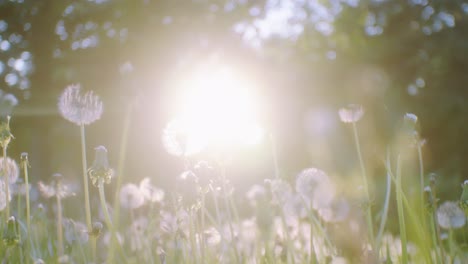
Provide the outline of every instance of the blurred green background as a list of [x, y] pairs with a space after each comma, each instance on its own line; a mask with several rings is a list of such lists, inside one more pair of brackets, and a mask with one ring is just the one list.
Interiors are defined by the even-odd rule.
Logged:
[[[109, 149], [111, 162], [116, 167], [125, 112], [129, 103], [135, 99], [139, 104], [133, 113], [124, 176], [126, 181], [136, 181], [148, 175], [158, 185], [170, 187], [177, 175], [183, 171], [183, 161], [166, 153], [161, 142], [161, 132], [169, 119], [175, 81], [184, 78], [193, 66], [204, 61], [214, 60], [238, 69], [256, 81], [263, 102], [262, 123], [267, 133], [275, 136], [281, 175], [293, 179], [302, 168], [313, 166], [318, 167], [339, 178], [353, 174], [358, 168], [350, 127], [340, 122], [337, 113], [339, 108], [349, 103], [363, 104], [366, 114], [359, 124], [367, 167], [377, 182], [384, 180], [383, 159], [404, 114], [410, 111], [419, 117], [421, 136], [428, 141], [423, 148], [426, 172], [438, 172], [443, 198], [457, 199], [461, 190], [459, 186], [468, 174], [468, 4], [461, 1], [397, 0], [393, 1], [323, 0], [111, 0], [1, 0], [0, 5], [0, 87], [4, 93], [14, 94], [19, 101], [12, 114], [11, 128], [16, 138], [9, 149], [11, 156], [19, 158], [21, 151], [29, 152], [33, 182], [59, 172], [80, 182], [80, 152], [78, 128], [60, 117], [56, 108], [58, 95], [68, 84], [81, 83], [84, 89], [94, 90], [103, 98], [105, 110], [101, 120], [87, 127], [88, 152], [91, 162], [94, 146], [104, 145]], [[241, 188], [273, 176], [271, 145], [266, 139], [261, 145], [234, 153], [230, 170], [231, 180]]]

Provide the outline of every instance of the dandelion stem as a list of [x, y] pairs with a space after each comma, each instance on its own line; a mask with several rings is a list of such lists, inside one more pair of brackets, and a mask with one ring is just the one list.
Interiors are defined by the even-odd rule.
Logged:
[[426, 230], [426, 219], [424, 209], [424, 166], [422, 153], [421, 144], [419, 141], [417, 144], [418, 157], [419, 163], [419, 170], [420, 176], [419, 174], [420, 180], [420, 204], [421, 216], [423, 224], [423, 226]]
[[[63, 241], [62, 218], [62, 207], [60, 194], [56, 193], [57, 211], [57, 257], [60, 258], [64, 253]], [[58, 186], [62, 183], [58, 182], [57, 184]], [[57, 190], [61, 187], [57, 186]]]
[[363, 184], [365, 195], [367, 200], [366, 211], [366, 217], [368, 229], [368, 231], [369, 241], [373, 248], [374, 246], [374, 235], [372, 217], [371, 205], [369, 191], [368, 183], [364, 162], [362, 156], [358, 134], [357, 125], [356, 127], [356, 122], [352, 122], [353, 132], [358, 156], [360, 164], [362, 175]]
[[205, 212], [204, 214], [205, 208], [205, 200], [206, 196], [204, 190], [202, 190], [201, 193], [201, 206], [200, 215], [201, 221], [200, 219], [201, 225], [200, 229], [201, 249], [201, 262], [203, 263], [207, 262], [205, 260], [205, 253], [206, 249], [204, 232], [205, 228]]
[[88, 231], [92, 231], [91, 215], [90, 202], [89, 197], [89, 193], [88, 178], [87, 173], [88, 169], [87, 165], [86, 148], [85, 129], [84, 124], [81, 124], [80, 127], [81, 142], [82, 158], [83, 180], [84, 189], [85, 201], [86, 225], [87, 224]]
[[29, 180], [28, 167], [29, 165], [27, 161], [22, 161], [22, 163], [24, 174], [25, 180], [26, 194], [25, 192], [26, 198], [26, 218], [27, 232], [28, 242], [31, 232], [31, 228], [30, 217], [31, 219], [30, 212], [30, 201], [29, 184]]
[[222, 167], [222, 184], [224, 201], [228, 218], [228, 223], [230, 231], [231, 237], [231, 245], [234, 251], [235, 259], [236, 259], [236, 263], [240, 263], [240, 259], [238, 249], [237, 251], [236, 240], [235, 235], [233, 230], [231, 210], [230, 211], [229, 201], [227, 195], [229, 195], [227, 190], [226, 181], [226, 172], [224, 164], [220, 167]]
[[397, 207], [398, 213], [400, 232], [401, 243], [402, 257], [402, 263], [404, 264], [408, 264], [407, 245], [406, 228], [405, 224], [404, 213], [403, 203], [402, 192], [403, 194], [401, 183], [401, 164], [400, 155], [398, 155], [397, 162], [396, 188]]
[[[81, 124], [80, 127], [81, 144], [82, 160], [83, 178], [83, 182], [85, 201], [85, 205], [86, 223], [88, 231], [88, 232], [92, 232], [91, 213], [90, 203], [89, 196], [89, 189], [87, 172], [88, 168], [87, 166], [86, 147], [85, 129], [84, 124]], [[96, 258], [96, 239], [92, 238], [90, 238], [92, 256], [95, 261]]]
[[7, 145], [3, 146], [3, 173], [5, 181], [5, 199], [6, 203], [5, 214], [5, 218], [6, 218], [5, 222], [8, 222], [8, 220], [10, 216], [10, 210], [9, 199], [10, 195], [9, 186], [9, 178], [7, 165]]
[[108, 229], [112, 232], [112, 236], [114, 236], [114, 230], [110, 216], [108, 212], [105, 196], [104, 184], [103, 179], [99, 179], [98, 187], [100, 200], [103, 213], [104, 213], [105, 221]]
[[392, 172], [391, 174], [390, 156], [388, 150], [387, 152], [387, 156], [386, 165], [387, 171], [386, 192], [383, 213], [379, 229], [377, 237], [376, 250], [377, 255], [380, 250], [381, 241], [385, 227], [388, 215], [389, 204], [390, 200], [391, 192], [391, 178]]
[[442, 263], [441, 256], [440, 248], [438, 245], [437, 235], [434, 217], [431, 216], [430, 219], [431, 230], [432, 240], [434, 248], [437, 261], [437, 263]]
[[[128, 136], [130, 125], [130, 119], [133, 107], [131, 103], [127, 108], [126, 114], [124, 120], [124, 124], [121, 138], [120, 142], [119, 163], [118, 161], [117, 175], [113, 208], [113, 212], [114, 226], [117, 229], [119, 225], [120, 215], [119, 197], [121, 186], [122, 186], [124, 165], [127, 149]], [[109, 252], [109, 256], [113, 257], [115, 249], [115, 241], [112, 239], [110, 243]]]

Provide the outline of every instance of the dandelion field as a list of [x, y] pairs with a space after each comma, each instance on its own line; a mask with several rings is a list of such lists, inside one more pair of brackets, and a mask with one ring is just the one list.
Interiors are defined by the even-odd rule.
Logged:
[[[393, 143], [382, 156], [381, 165], [385, 170], [382, 188], [374, 188], [373, 178], [366, 167], [366, 155], [361, 147], [360, 127], [365, 111], [362, 106], [353, 104], [337, 109], [336, 114], [353, 136], [355, 151], [349, 158], [359, 169], [359, 173], [345, 179], [329, 175], [321, 168], [309, 167], [289, 178], [281, 174], [273, 137], [264, 137], [265, 144], [271, 144], [272, 176], [249, 187], [247, 192], [240, 194], [230, 179], [229, 152], [221, 149], [210, 159], [202, 160], [193, 155], [206, 140], [196, 140], [200, 135], [199, 130], [189, 130], [190, 124], [179, 121], [170, 122], [161, 134], [163, 144], [169, 154], [182, 161], [184, 172], [177, 176], [177, 183], [174, 189], [164, 189], [153, 183], [155, 179], [145, 178], [138, 182], [133, 182], [121, 174], [126, 152], [122, 152], [116, 164], [109, 161], [107, 148], [103, 146], [88, 146], [86, 140], [86, 128], [99, 120], [104, 110], [104, 105], [99, 96], [90, 91], [85, 92], [79, 85], [69, 85], [58, 99], [59, 114], [80, 132], [82, 168], [75, 168], [82, 176], [80, 189], [70, 185], [66, 175], [54, 173], [47, 182], [31, 180], [29, 158], [25, 151], [17, 159], [8, 155], [9, 146], [22, 139], [14, 137], [15, 129], [10, 123], [15, 117], [4, 119], [0, 126], [0, 144], [2, 148], [0, 192], [2, 242], [0, 258], [4, 263], [253, 263], [466, 263], [468, 259], [468, 238], [466, 223], [468, 212], [468, 180], [453, 188], [460, 200], [441, 200], [438, 193], [439, 177], [424, 170], [423, 150], [426, 143], [421, 137], [418, 117], [410, 112], [403, 116]], [[64, 213], [64, 200], [79, 199], [78, 218], [73, 218]], [[106, 193], [111, 182], [115, 183], [116, 193]], [[95, 157], [87, 157], [86, 152], [90, 148], [94, 149]], [[91, 197], [91, 187], [98, 191], [96, 197]], [[123, 132], [122, 144], [128, 144], [128, 139]], [[39, 192], [39, 197], [30, 197], [35, 190]], [[124, 130], [129, 129], [129, 122], [124, 122]], [[223, 135], [234, 128], [228, 126]], [[410, 162], [415, 169], [408, 171]]]

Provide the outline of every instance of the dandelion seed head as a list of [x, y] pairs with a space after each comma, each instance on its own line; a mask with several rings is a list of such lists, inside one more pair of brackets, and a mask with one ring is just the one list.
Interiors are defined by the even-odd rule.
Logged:
[[20, 180], [22, 179], [18, 179], [16, 183], [10, 186], [11, 193], [15, 195], [22, 196], [24, 196], [26, 193], [31, 191], [31, 185], [25, 186], [27, 185]]
[[210, 247], [214, 247], [220, 244], [221, 240], [221, 236], [217, 229], [213, 227], [210, 227], [204, 231], [204, 237], [206, 241], [206, 244]]
[[101, 117], [103, 110], [103, 104], [100, 98], [91, 91], [81, 94], [81, 89], [80, 85], [68, 85], [60, 96], [58, 102], [58, 108], [61, 115], [67, 120], [78, 125], [88, 125], [96, 121]]
[[46, 198], [50, 198], [54, 196], [58, 196], [63, 199], [72, 196], [76, 195], [75, 194], [71, 189], [70, 185], [66, 183], [62, 182], [62, 175], [58, 173], [57, 173], [53, 175], [54, 180], [52, 180], [50, 184], [46, 184], [41, 181], [38, 182], [38, 188], [41, 195]]
[[348, 202], [343, 198], [337, 198], [339, 199], [334, 199], [327, 207], [319, 208], [318, 212], [320, 216], [324, 221], [329, 222], [341, 222], [345, 220], [347, 218], [350, 211], [350, 206]]
[[335, 195], [335, 188], [328, 176], [324, 171], [314, 168], [309, 168], [302, 171], [298, 176], [296, 180], [296, 190], [304, 200], [306, 204], [309, 208], [317, 209], [329, 207]]
[[176, 156], [190, 156], [198, 153], [204, 149], [206, 144], [203, 139], [205, 138], [200, 135], [194, 134], [189, 132], [188, 125], [180, 120], [174, 119], [168, 123], [163, 131], [161, 139], [164, 147], [169, 154]]
[[438, 224], [443, 228], [448, 229], [455, 228], [459, 228], [463, 227], [466, 223], [466, 217], [464, 213], [461, 209], [456, 202], [447, 201], [441, 204], [437, 210], [437, 214]]
[[139, 187], [135, 184], [129, 183], [130, 184], [126, 184], [121, 188], [120, 193], [120, 202], [122, 206], [123, 207], [127, 209], [135, 209], [140, 207], [144, 204], [145, 200], [145, 198]]
[[[19, 167], [15, 160], [12, 159], [8, 157], [6, 159], [6, 175], [8, 175], [8, 178], [9, 184], [13, 184], [18, 180], [20, 172], [19, 169]], [[3, 176], [4, 172], [4, 169], [5, 161], [3, 157], [1, 157], [0, 160], [0, 172]]]
[[155, 203], [155, 202], [159, 203], [163, 202], [165, 196], [165, 192], [161, 189], [158, 188], [154, 186], [150, 183], [150, 179], [146, 176], [140, 183], [139, 187], [141, 192], [146, 200], [150, 202]]
[[82, 245], [88, 242], [89, 236], [87, 228], [85, 224], [80, 222], [76, 222], [70, 219], [65, 219], [63, 223], [64, 227], [64, 237], [68, 244], [73, 245], [77, 243]]
[[287, 200], [290, 200], [292, 196], [292, 189], [289, 183], [283, 180], [279, 179], [268, 179], [264, 181], [270, 185], [270, 189], [272, 194], [272, 202], [276, 204], [283, 205], [289, 201]]
[[1, 181], [0, 179], [0, 211], [3, 211], [6, 207], [6, 203], [11, 201], [11, 193], [9, 193], [8, 201], [7, 202], [6, 195], [5, 184], [2, 179]]
[[357, 104], [350, 104], [346, 107], [342, 107], [344, 108], [339, 109], [339, 116], [342, 122], [347, 123], [353, 123], [357, 122], [362, 118], [364, 114], [364, 110], [362, 106]]
[[248, 199], [250, 204], [254, 207], [256, 207], [257, 206], [259, 201], [265, 201], [266, 199], [266, 189], [261, 185], [256, 184], [252, 186], [246, 194], [246, 198]]

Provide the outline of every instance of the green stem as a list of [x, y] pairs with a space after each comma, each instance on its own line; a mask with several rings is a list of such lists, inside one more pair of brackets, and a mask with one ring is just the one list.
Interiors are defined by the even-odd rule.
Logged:
[[5, 181], [5, 195], [6, 197], [5, 202], [6, 200], [5, 216], [6, 218], [5, 223], [7, 223], [10, 216], [10, 204], [9, 196], [10, 198], [9, 185], [9, 178], [7, 164], [7, 148], [5, 145], [3, 148], [3, 173]]
[[[86, 147], [85, 128], [84, 124], [81, 124], [80, 127], [81, 146], [82, 158], [83, 181], [84, 194], [85, 198], [85, 205], [86, 223], [88, 231], [89, 232], [93, 231], [92, 230], [91, 209], [90, 205], [88, 180], [87, 171], [88, 169], [87, 164]], [[90, 237], [90, 242], [92, 258], [96, 262], [96, 246], [97, 242], [95, 237]]]
[[227, 195], [228, 195], [226, 183], [226, 174], [225, 167], [226, 166], [222, 165], [222, 184], [224, 201], [227, 215], [228, 219], [228, 225], [230, 230], [231, 238], [231, 245], [233, 249], [236, 261], [236, 263], [240, 263], [240, 259], [236, 244], [234, 230], [233, 230], [231, 210], [229, 205], [229, 201]]
[[[128, 134], [129, 132], [132, 109], [132, 103], [127, 108], [126, 114], [124, 120], [124, 124], [120, 144], [119, 161], [117, 171], [117, 175], [115, 192], [113, 208], [114, 210], [113, 212], [114, 226], [117, 230], [120, 223], [119, 222], [120, 210], [119, 201], [120, 201], [119, 197], [123, 179], [124, 162], [126, 157], [127, 150]], [[109, 250], [109, 255], [112, 259], [115, 249], [115, 241], [111, 239]]]
[[402, 196], [401, 175], [401, 166], [400, 155], [398, 155], [397, 165], [396, 186], [396, 190], [397, 206], [399, 222], [400, 232], [401, 243], [402, 257], [402, 263], [404, 264], [408, 264], [407, 245], [406, 229], [404, 215], [403, 200]]
[[436, 224], [434, 220], [434, 217], [430, 217], [431, 232], [433, 245], [435, 252], [437, 263], [442, 263], [441, 257], [440, 256], [441, 254], [439, 245], [438, 244], [436, 228]]
[[368, 183], [367, 176], [364, 163], [361, 152], [359, 139], [357, 127], [355, 122], [353, 122], [352, 125], [353, 129], [354, 139], [360, 164], [362, 176], [364, 190], [365, 194], [365, 198], [367, 199], [366, 212], [366, 218], [368, 230], [369, 241], [373, 249], [374, 249], [374, 234], [372, 220], [371, 202], [370, 199]]
[[313, 228], [314, 226], [312, 222], [310, 224], [310, 257], [309, 263], [313, 264], [317, 263], [317, 257], [315, 251], [313, 239], [314, 234], [313, 233]]
[[205, 244], [205, 237], [204, 233], [205, 229], [205, 212], [204, 214], [205, 208], [205, 193], [203, 189], [202, 188], [201, 195], [201, 205], [200, 216], [201, 220], [200, 235], [199, 234], [201, 242], [200, 244], [201, 246], [201, 261], [202, 263], [206, 263], [205, 258], [206, 245]]
[[112, 233], [112, 237], [114, 234], [114, 230], [111, 219], [110, 215], [109, 215], [106, 201], [105, 196], [104, 183], [102, 179], [99, 179], [98, 187], [100, 200], [101, 205], [107, 227]]
[[[102, 210], [104, 214], [105, 222], [108, 230], [110, 231], [111, 235], [110, 243], [115, 245], [116, 244], [120, 245], [119, 246], [119, 250], [120, 254], [124, 257], [125, 256], [122, 248], [121, 247], [120, 243], [118, 243], [118, 239], [115, 227], [112, 223], [112, 222], [107, 205], [105, 197], [104, 183], [104, 179], [99, 179], [98, 186], [99, 196]], [[109, 249], [108, 254], [108, 258], [107, 263], [114, 263], [114, 255], [112, 250], [112, 253]]]
[[418, 152], [418, 156], [420, 173], [420, 198], [421, 206], [424, 206], [424, 167], [422, 152], [421, 145], [419, 142], [417, 148]]
[[[386, 192], [383, 213], [378, 233], [377, 237], [376, 248], [376, 254], [379, 254], [381, 243], [381, 241], [385, 227], [388, 215], [389, 206], [391, 193], [391, 184], [392, 186], [391, 179], [391, 171], [387, 171]], [[390, 170], [391, 166], [390, 165], [390, 156], [388, 152], [387, 153], [387, 157], [386, 164], [387, 170]]]
[[85, 197], [85, 203], [86, 223], [87, 225], [88, 231], [92, 231], [91, 213], [89, 195], [89, 189], [87, 172], [88, 170], [87, 164], [86, 149], [85, 128], [83, 123], [80, 127], [82, 158], [83, 180], [84, 193]]
[[[59, 194], [56, 195], [57, 209], [57, 253], [58, 251], [57, 257], [60, 258], [64, 253], [63, 241], [62, 218], [62, 209], [61, 198]], [[61, 188], [59, 187], [60, 183], [57, 183], [57, 189]]]
[[27, 232], [28, 242], [30, 236], [31, 230], [30, 217], [31, 219], [30, 212], [30, 199], [29, 194], [30, 196], [29, 189], [29, 184], [28, 167], [27, 169], [28, 165], [26, 162], [24, 165], [23, 163], [23, 167], [25, 179], [26, 195], [26, 216]]

